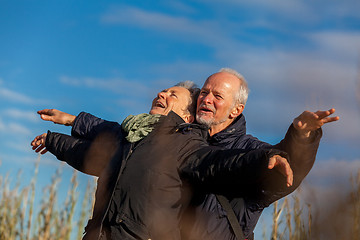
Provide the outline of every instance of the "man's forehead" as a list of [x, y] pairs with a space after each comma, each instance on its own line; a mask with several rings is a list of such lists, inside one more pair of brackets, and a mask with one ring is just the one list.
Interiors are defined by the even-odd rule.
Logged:
[[239, 79], [234, 75], [225, 72], [221, 72], [212, 75], [206, 80], [202, 88], [203, 89], [215, 89], [220, 92], [223, 91], [227, 91], [230, 89], [234, 90], [238, 88], [241, 84]]
[[210, 90], [214, 92], [224, 93], [229, 91], [234, 90], [235, 86], [234, 87], [231, 83], [224, 81], [220, 81], [215, 84], [212, 82], [205, 82], [201, 90]]

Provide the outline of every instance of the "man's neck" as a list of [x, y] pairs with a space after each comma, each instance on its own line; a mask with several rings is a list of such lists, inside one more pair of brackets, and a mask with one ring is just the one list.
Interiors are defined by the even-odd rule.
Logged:
[[227, 121], [214, 125], [209, 128], [209, 132], [210, 136], [212, 136], [222, 131], [228, 127], [233, 121], [232, 119], [231, 121]]

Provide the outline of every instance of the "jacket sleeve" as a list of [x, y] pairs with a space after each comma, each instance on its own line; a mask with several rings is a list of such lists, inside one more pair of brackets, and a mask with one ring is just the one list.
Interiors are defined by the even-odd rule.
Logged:
[[312, 132], [310, 137], [307, 139], [300, 139], [295, 128], [291, 124], [284, 138], [281, 142], [274, 146], [276, 148], [289, 153], [290, 165], [294, 173], [294, 181], [293, 188], [297, 188], [310, 171], [315, 161], [317, 152], [322, 134], [322, 128]]
[[89, 113], [83, 112], [81, 112], [76, 118], [72, 127], [71, 135], [77, 138], [82, 138], [86, 139], [91, 140], [95, 139], [99, 134], [99, 133], [110, 132], [114, 135], [116, 135], [119, 137], [123, 135], [122, 129], [120, 124], [116, 122], [108, 121], [104, 120], [93, 115]]
[[259, 189], [255, 187], [256, 190], [252, 191], [252, 195], [243, 195], [248, 201], [256, 204], [257, 206], [266, 207], [272, 203], [296, 190], [312, 168], [316, 158], [316, 155], [322, 134], [321, 128], [312, 132], [310, 138], [304, 140], [299, 137], [296, 130], [291, 124], [283, 140], [279, 143], [275, 145], [269, 145], [254, 138], [252, 140], [250, 145], [254, 148], [275, 148], [284, 151], [288, 154], [290, 166], [293, 171], [294, 176], [293, 183], [291, 187], [280, 186], [276, 184], [282, 176], [275, 175], [267, 177], [268, 184], [266, 189]]
[[[237, 149], [219, 150], [212, 147], [206, 147], [199, 150], [189, 157], [181, 168], [182, 176], [194, 185], [195, 189], [201, 189], [206, 192], [225, 195], [229, 197], [237, 197], [247, 195], [253, 195], [252, 192], [256, 189], [260, 191], [276, 188], [282, 188], [286, 186], [286, 178], [275, 170], [270, 170], [267, 168], [270, 157], [277, 154], [286, 157], [286, 153], [276, 149], [257, 149], [248, 151]], [[276, 179], [279, 181], [268, 181], [271, 179]], [[270, 186], [270, 184], [276, 184], [276, 186]]]
[[113, 138], [110, 136], [101, 134], [92, 141], [77, 138], [67, 135], [48, 131], [46, 140], [45, 145], [48, 151], [55, 155], [59, 160], [64, 161], [74, 168], [82, 172], [90, 175], [99, 176], [100, 174], [107, 165], [109, 161], [115, 152], [117, 148], [118, 144], [117, 139]]

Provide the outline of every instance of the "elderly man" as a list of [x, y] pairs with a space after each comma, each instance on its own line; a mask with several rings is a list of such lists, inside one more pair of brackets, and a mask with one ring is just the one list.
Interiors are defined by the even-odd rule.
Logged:
[[198, 96], [196, 118], [197, 122], [209, 126], [210, 139], [208, 141], [210, 145], [216, 146], [226, 149], [242, 149], [246, 150], [272, 147], [286, 151], [289, 155], [291, 168], [294, 172], [294, 183], [292, 187], [276, 192], [269, 192], [264, 189], [255, 188], [249, 191], [240, 198], [229, 194], [224, 196], [202, 193], [198, 193], [195, 197], [189, 212], [189, 217], [182, 223], [188, 234], [182, 238], [194, 240], [203, 239], [212, 240], [253, 239], [253, 231], [264, 208], [280, 198], [294, 191], [312, 168], [322, 133], [321, 126], [326, 123], [337, 121], [339, 117], [329, 117], [335, 110], [311, 112], [306, 111], [295, 118], [284, 138], [279, 144], [273, 146], [254, 137], [246, 134], [246, 124], [243, 112], [248, 96], [248, 87], [244, 78], [234, 70], [225, 68], [209, 77], [204, 84]]
[[[236, 195], [242, 195], [244, 182], [254, 185], [258, 185], [267, 190], [282, 189], [292, 184], [292, 172], [285, 158], [281, 157], [282, 151], [271, 149], [246, 152], [242, 150], [220, 150], [214, 147], [209, 147], [206, 142], [207, 128], [197, 124], [188, 124], [194, 120], [195, 104], [196, 100], [193, 88], [187, 84], [181, 84], [160, 92], [154, 100], [149, 114], [143, 114], [126, 118], [121, 125], [103, 120], [86, 113], [80, 113], [77, 117], [55, 110], [39, 110], [42, 119], [72, 126], [72, 136], [50, 132], [37, 136], [31, 143], [35, 151], [43, 153], [50, 151], [60, 160], [65, 161], [76, 169], [99, 177], [93, 216], [87, 225], [85, 239], [156, 239], [163, 240], [180, 239], [179, 220], [184, 208], [186, 208], [191, 197], [191, 190], [188, 183], [208, 189], [215, 193], [226, 193], [227, 185], [232, 184], [238, 190], [232, 191]], [[282, 181], [272, 185], [272, 179], [281, 176]], [[275, 167], [278, 171], [269, 170]], [[224, 161], [216, 161], [218, 157]], [[258, 181], [261, 176], [264, 181]]]

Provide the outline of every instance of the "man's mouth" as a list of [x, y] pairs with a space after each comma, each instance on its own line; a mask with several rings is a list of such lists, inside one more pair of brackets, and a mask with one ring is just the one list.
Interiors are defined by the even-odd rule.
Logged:
[[215, 109], [214, 109], [211, 107], [203, 105], [201, 105], [198, 112], [201, 113], [215, 113]]

